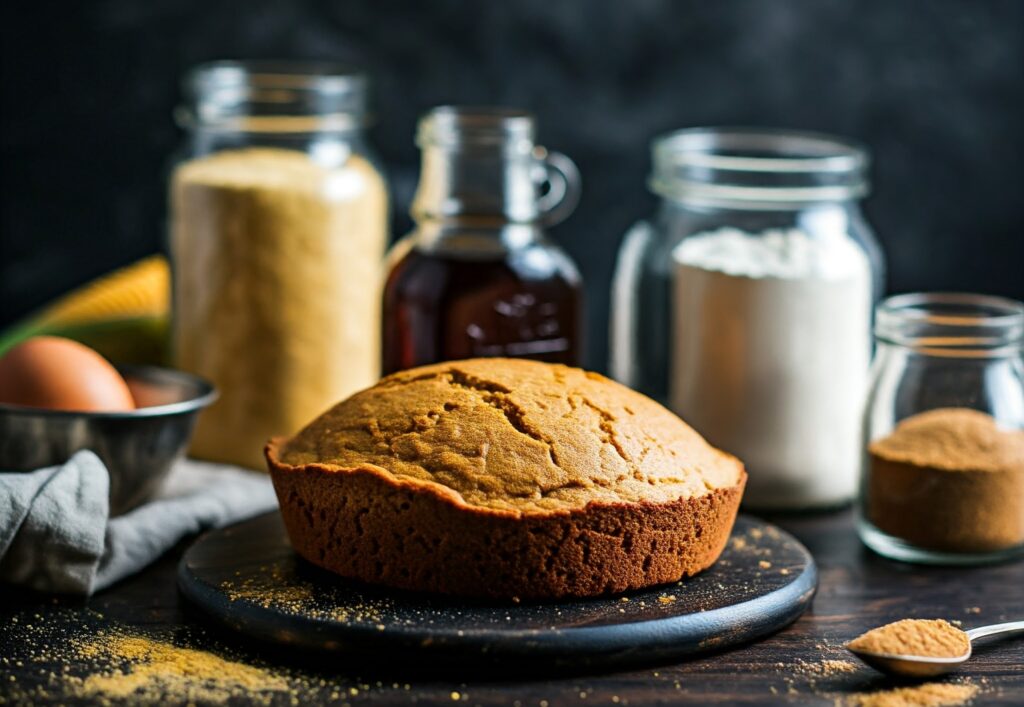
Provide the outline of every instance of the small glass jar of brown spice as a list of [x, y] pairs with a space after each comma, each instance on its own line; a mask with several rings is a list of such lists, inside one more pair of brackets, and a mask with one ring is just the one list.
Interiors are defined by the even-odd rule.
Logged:
[[859, 526], [862, 540], [879, 554], [904, 561], [943, 564], [969, 564], [1000, 560], [1024, 550], [1024, 364], [1021, 357], [1024, 338], [1024, 304], [1005, 298], [963, 294], [914, 294], [892, 297], [878, 306], [875, 329], [877, 349], [865, 419], [865, 448]]

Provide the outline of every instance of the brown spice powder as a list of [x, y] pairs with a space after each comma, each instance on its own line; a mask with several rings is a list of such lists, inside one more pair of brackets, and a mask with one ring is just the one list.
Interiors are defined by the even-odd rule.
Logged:
[[852, 649], [884, 654], [926, 657], [955, 657], [965, 655], [971, 646], [966, 633], [944, 620], [939, 619], [933, 620], [905, 619], [871, 630], [851, 641], [847, 646]]
[[870, 464], [866, 509], [869, 520], [882, 531], [924, 549], [952, 552], [986, 552], [1008, 548], [1024, 542], [1024, 431], [1001, 429], [990, 415], [961, 407], [930, 410], [903, 420], [890, 435], [874, 442], [869, 446]]
[[847, 697], [844, 703], [853, 707], [950, 707], [968, 703], [979, 693], [977, 685], [965, 684], [926, 683], [919, 685], [893, 689], [870, 693], [855, 694]]
[[813, 674], [828, 677], [843, 674], [849, 674], [857, 672], [860, 669], [858, 665], [849, 661], [833, 659], [824, 659], [819, 662], [811, 665], [809, 671]]

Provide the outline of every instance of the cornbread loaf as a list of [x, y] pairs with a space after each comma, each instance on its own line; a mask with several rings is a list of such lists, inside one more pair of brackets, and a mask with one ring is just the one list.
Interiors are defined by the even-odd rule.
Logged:
[[564, 366], [517, 359], [476, 359], [428, 366], [397, 373], [335, 406], [290, 439], [272, 439], [265, 452], [287, 530], [296, 552], [313, 563], [347, 577], [401, 588], [467, 596], [530, 599], [598, 595], [674, 581], [705, 569], [717, 559], [731, 531], [747, 476], [739, 460], [710, 446], [696, 432], [656, 402], [599, 375]]

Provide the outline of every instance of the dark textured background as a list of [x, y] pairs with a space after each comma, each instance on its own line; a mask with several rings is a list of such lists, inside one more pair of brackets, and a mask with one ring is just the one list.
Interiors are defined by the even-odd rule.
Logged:
[[180, 76], [189, 65], [214, 58], [319, 58], [361, 63], [376, 76], [379, 120], [372, 137], [389, 168], [396, 197], [396, 233], [409, 228], [404, 212], [414, 185], [418, 158], [411, 139], [417, 114], [439, 102], [500, 103], [531, 108], [539, 116], [541, 141], [574, 157], [585, 177], [580, 209], [554, 233], [578, 262], [588, 283], [591, 365], [604, 369], [608, 284], [618, 241], [629, 224], [652, 209], [653, 200], [644, 189], [650, 137], [672, 128], [709, 124], [753, 124], [834, 132], [864, 141], [875, 153], [874, 189], [866, 208], [890, 261], [889, 290], [956, 289], [1024, 296], [1024, 1], [800, 0], [705, 2], [658, 0], [526, 0], [490, 3], [365, 0], [337, 3], [193, 0], [109, 0], [102, 2], [4, 2], [2, 12], [2, 138], [0, 257], [0, 326], [73, 286], [161, 247], [165, 164], [181, 138], [171, 121]]

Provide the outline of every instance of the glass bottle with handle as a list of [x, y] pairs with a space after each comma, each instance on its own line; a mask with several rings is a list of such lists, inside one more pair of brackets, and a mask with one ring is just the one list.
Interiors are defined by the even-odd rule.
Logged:
[[570, 215], [579, 198], [579, 174], [571, 159], [534, 144], [534, 119], [524, 111], [495, 108], [438, 107], [420, 120], [417, 141], [423, 153], [420, 180], [411, 210], [417, 228], [392, 248], [383, 297], [383, 373], [387, 373], [437, 361], [492, 356], [522, 357], [578, 365], [582, 355], [582, 282], [576, 266], [565, 252], [546, 237], [545, 229]]

